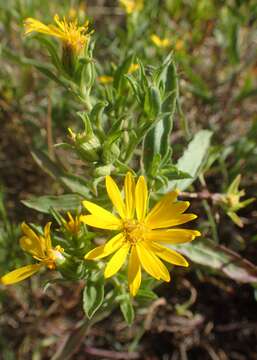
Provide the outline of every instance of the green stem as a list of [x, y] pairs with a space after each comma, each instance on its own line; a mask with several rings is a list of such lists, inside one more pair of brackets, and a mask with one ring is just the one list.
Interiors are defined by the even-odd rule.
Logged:
[[209, 222], [211, 227], [213, 239], [215, 243], [219, 243], [219, 240], [217, 228], [215, 220], [210, 207], [207, 201], [205, 200], [203, 200], [203, 205], [205, 209]]

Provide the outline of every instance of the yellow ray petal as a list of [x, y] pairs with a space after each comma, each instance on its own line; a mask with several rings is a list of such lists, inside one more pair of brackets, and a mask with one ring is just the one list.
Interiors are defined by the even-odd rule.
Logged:
[[162, 211], [163, 210], [161, 209], [166, 208], [167, 204], [170, 204], [177, 200], [177, 197], [179, 192], [176, 190], [169, 193], [162, 197], [160, 201], [153, 207], [149, 213], [146, 218], [146, 221], [151, 218], [157, 216], [155, 215]]
[[126, 243], [115, 253], [107, 264], [104, 274], [105, 278], [108, 278], [112, 276], [117, 273], [124, 263], [125, 261], [131, 245], [128, 243]]
[[22, 232], [28, 237], [34, 240], [35, 242], [38, 241], [38, 237], [36, 233], [35, 233], [24, 221], [21, 225]]
[[197, 218], [197, 215], [189, 213], [185, 213], [187, 214], [180, 214], [176, 216], [172, 217], [168, 220], [166, 219], [164, 220], [160, 219], [156, 219], [156, 221], [155, 222], [147, 223], [148, 226], [152, 229], [168, 228], [174, 226], [180, 225], [188, 222], [193, 220]]
[[141, 267], [140, 263], [135, 246], [133, 246], [131, 252], [129, 259], [128, 270], [128, 281], [130, 293], [134, 297], [137, 293], [141, 283]]
[[147, 272], [152, 276], [158, 280], [162, 279], [165, 281], [169, 282], [170, 280], [170, 275], [165, 265], [161, 262], [148, 245], [144, 242], [144, 243], [141, 242], [136, 245], [136, 250], [141, 264], [145, 270]]
[[174, 265], [188, 267], [189, 265], [187, 261], [182, 255], [171, 249], [169, 249], [156, 243], [151, 243], [150, 247], [153, 250], [155, 254], [163, 260], [168, 262]]
[[126, 175], [124, 185], [125, 199], [126, 215], [127, 219], [131, 219], [134, 217], [135, 203], [135, 183], [133, 175], [129, 172]]
[[31, 276], [35, 273], [38, 272], [41, 267], [45, 265], [42, 264], [31, 264], [33, 265], [29, 265], [19, 268], [8, 273], [7, 274], [0, 278], [0, 283], [6, 285], [10, 285], [21, 281]]
[[24, 22], [25, 30], [25, 35], [26, 35], [34, 31], [46, 34], [52, 34], [52, 31], [48, 28], [50, 27], [46, 25], [41, 22], [40, 21], [33, 18], [26, 18]]
[[91, 215], [87, 215], [83, 216], [83, 214], [80, 218], [80, 221], [90, 226], [102, 229], [111, 230], [120, 230], [122, 226], [122, 224], [120, 220], [114, 217], [114, 219], [104, 219], [99, 216]]
[[85, 255], [85, 259], [91, 260], [94, 259], [94, 260], [103, 258], [111, 254], [116, 251], [122, 246], [124, 239], [124, 238], [123, 234], [118, 234], [115, 236], [105, 244], [97, 247], [94, 249], [90, 251]]
[[137, 216], [137, 218], [139, 221], [143, 221], [144, 220], [147, 208], [148, 198], [148, 194], [147, 185], [144, 177], [142, 176], [140, 176], [137, 182], [135, 190], [135, 204]]
[[147, 233], [146, 233], [145, 237], [147, 240], [165, 243], [176, 244], [188, 242], [192, 241], [196, 237], [202, 235], [199, 231], [187, 229], [170, 229], [166, 230], [153, 230]]
[[45, 256], [45, 245], [35, 233], [27, 224], [23, 223], [22, 223], [21, 227], [23, 232], [26, 235], [21, 237], [20, 241], [20, 245], [23, 250], [31, 254], [31, 255], [41, 259]]
[[85, 200], [83, 203], [84, 207], [93, 215], [107, 219], [116, 220], [117, 220], [117, 217], [116, 217], [110, 212], [106, 210], [100, 206], [97, 205], [89, 201]]
[[106, 176], [106, 187], [108, 195], [117, 211], [122, 219], [126, 218], [125, 217], [125, 206], [119, 189], [117, 185], [113, 179], [109, 176]]
[[46, 250], [52, 249], [52, 245], [50, 232], [50, 228], [52, 223], [50, 222], [49, 222], [45, 225], [44, 230], [45, 244]]
[[[89, 218], [86, 216], [82, 216], [81, 218], [85, 223], [85, 219], [87, 219], [91, 221], [95, 221], [92, 219], [98, 219], [96, 223], [97, 225], [98, 222], [99, 226], [95, 225], [88, 224], [88, 225], [95, 226], [100, 228], [113, 229], [113, 230], [118, 229], [121, 227], [121, 220], [119, 219], [110, 212], [99, 206], [91, 202], [87, 201], [83, 201], [83, 204], [88, 211], [93, 215]], [[101, 224], [102, 223], [108, 225], [108, 227], [104, 227], [100, 226]], [[100, 222], [98, 221], [100, 218]]]
[[179, 202], [171, 203], [173, 202], [166, 201], [159, 209], [159, 211], [155, 211], [155, 213], [149, 213], [146, 219], [146, 221], [147, 225], [151, 228], [158, 228], [158, 223], [162, 223], [168, 221], [172, 218], [176, 218], [177, 216], [181, 214], [189, 207], [190, 203], [186, 201], [186, 202], [183, 201]]

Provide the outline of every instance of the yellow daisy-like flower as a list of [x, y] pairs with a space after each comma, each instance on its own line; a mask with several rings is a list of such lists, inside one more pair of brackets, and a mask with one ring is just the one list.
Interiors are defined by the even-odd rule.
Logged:
[[166, 48], [170, 46], [171, 45], [171, 41], [167, 38], [165, 38], [161, 39], [160, 37], [155, 34], [152, 34], [151, 36], [151, 40], [154, 44], [155, 45], [160, 48]]
[[25, 251], [31, 254], [33, 258], [39, 261], [39, 263], [27, 265], [12, 271], [8, 273], [0, 278], [0, 283], [6, 285], [14, 284], [23, 280], [31, 276], [35, 273], [39, 271], [42, 267], [46, 267], [53, 271], [56, 267], [56, 260], [64, 258], [62, 254], [63, 250], [60, 246], [52, 247], [50, 232], [51, 223], [49, 221], [44, 228], [44, 236], [38, 235], [25, 223], [22, 223], [21, 227], [24, 234], [25, 235], [21, 237], [20, 242], [21, 248]]
[[170, 273], [160, 259], [173, 264], [187, 267], [188, 263], [183, 256], [175, 251], [163, 246], [165, 244], [177, 244], [191, 241], [197, 236], [201, 236], [199, 231], [171, 227], [183, 224], [196, 218], [197, 216], [193, 214], [183, 214], [190, 204], [189, 202], [181, 201], [177, 201], [178, 192], [174, 191], [169, 193], [165, 196], [155, 205], [151, 211], [147, 214], [148, 202], [148, 194], [147, 185], [144, 177], [140, 176], [136, 184], [131, 173], [126, 174], [124, 186], [125, 203], [116, 183], [110, 176], [106, 176], [106, 187], [108, 195], [120, 217], [118, 217], [94, 203], [84, 200], [83, 205], [92, 214], [81, 216], [81, 218], [86, 224], [97, 228], [118, 231], [118, 234], [105, 244], [97, 247], [86, 254], [85, 259], [101, 259], [114, 253], [107, 265], [104, 274], [107, 279], [117, 273], [124, 263], [129, 254], [128, 267], [128, 280], [130, 292], [132, 296], [136, 295], [140, 286], [141, 280], [141, 268], [158, 280], [170, 281]]
[[79, 231], [81, 223], [80, 216], [77, 216], [73, 217], [70, 212], [67, 212], [68, 220], [66, 221], [64, 220], [63, 224], [66, 229], [67, 230], [72, 233], [75, 234], [77, 234]]
[[121, 5], [125, 10], [128, 15], [129, 13], [129, 15], [135, 12], [138, 12], [142, 10], [144, 5], [144, 0], [119, 0], [119, 1]]
[[100, 83], [106, 85], [104, 84], [109, 84], [113, 82], [113, 77], [108, 75], [102, 75], [97, 78], [97, 79]]
[[[100, 83], [106, 85], [104, 84], [109, 84], [113, 82], [114, 78], [112, 76], [106, 75], [102, 75], [97, 78]], [[127, 74], [131, 74], [137, 71], [139, 68], [140, 67], [139, 64], [135, 63], [132, 63], [129, 68], [127, 72]]]
[[54, 16], [55, 25], [51, 24], [47, 25], [33, 18], [29, 18], [25, 19], [24, 23], [25, 29], [25, 35], [36, 32], [52, 36], [61, 39], [65, 46], [72, 49], [75, 53], [79, 54], [83, 50], [85, 46], [88, 42], [90, 37], [90, 32], [88, 27], [89, 23], [88, 21], [82, 26], [78, 26], [78, 23], [76, 19], [68, 22], [66, 19], [60, 20], [58, 15]]
[[139, 68], [140, 67], [139, 64], [135, 63], [132, 63], [129, 68], [128, 70], [128, 74], [131, 74], [137, 71]]

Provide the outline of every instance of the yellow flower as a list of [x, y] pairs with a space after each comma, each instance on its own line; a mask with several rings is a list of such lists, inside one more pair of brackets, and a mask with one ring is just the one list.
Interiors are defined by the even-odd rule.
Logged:
[[[102, 75], [97, 78], [100, 83], [106, 85], [104, 84], [109, 84], [113, 82], [113, 80], [114, 80], [112, 76], [106, 75]], [[139, 64], [133, 63], [132, 63], [129, 68], [127, 72], [127, 74], [131, 74], [138, 70], [139, 68]]]
[[138, 66], [140, 65], [136, 63], [132, 63], [129, 68], [128, 70], [128, 74], [131, 74], [138, 70], [140, 66]]
[[167, 38], [165, 38], [161, 39], [160, 37], [155, 34], [152, 34], [151, 37], [151, 39], [154, 44], [155, 45], [160, 48], [166, 48], [170, 46], [171, 45], [171, 41]]
[[111, 76], [105, 75], [101, 75], [103, 76], [100, 76], [97, 78], [100, 83], [103, 84], [108, 84], [113, 82], [113, 77]]
[[184, 41], [182, 40], [177, 40], [176, 44], [175, 45], [175, 49], [178, 51], [182, 50], [183, 48], [184, 50]]
[[30, 264], [12, 271], [0, 278], [0, 283], [6, 285], [14, 284], [23, 280], [31, 276], [35, 273], [39, 271], [42, 267], [46, 267], [53, 271], [56, 267], [55, 259], [59, 259], [64, 258], [62, 254], [63, 250], [60, 246], [52, 247], [50, 232], [51, 223], [49, 221], [44, 228], [44, 236], [38, 235], [25, 223], [22, 224], [21, 227], [24, 234], [20, 240], [20, 244], [23, 250], [31, 254], [33, 258], [40, 262], [36, 264]]
[[55, 25], [51, 24], [47, 25], [33, 18], [29, 18], [25, 19], [24, 23], [25, 29], [25, 35], [26, 35], [32, 32], [36, 32], [46, 34], [61, 39], [65, 46], [69, 48], [72, 48], [75, 53], [80, 53], [88, 42], [90, 37], [90, 32], [88, 28], [88, 21], [82, 26], [78, 26], [77, 20], [67, 21], [64, 17], [61, 21], [58, 15], [54, 16]]
[[129, 254], [128, 267], [128, 282], [131, 295], [135, 296], [140, 286], [141, 280], [141, 266], [150, 275], [159, 280], [170, 281], [170, 274], [166, 267], [160, 260], [161, 259], [174, 265], [178, 265], [187, 267], [188, 263], [180, 254], [162, 245], [166, 244], [177, 244], [192, 241], [195, 237], [201, 235], [198, 231], [179, 228], [169, 228], [188, 222], [198, 217], [193, 214], [183, 214], [190, 204], [189, 202], [177, 201], [178, 192], [174, 191], [167, 194], [155, 205], [151, 211], [147, 214], [148, 201], [148, 194], [147, 185], [144, 177], [140, 176], [136, 184], [131, 173], [127, 173], [124, 185], [125, 203], [117, 185], [110, 176], [106, 176], [106, 187], [108, 195], [120, 217], [116, 216], [99, 206], [89, 201], [84, 201], [83, 205], [92, 214], [81, 216], [81, 220], [88, 225], [98, 228], [117, 231], [119, 232], [113, 238], [103, 245], [97, 247], [86, 254], [85, 259], [101, 259], [114, 253], [107, 265], [104, 274], [106, 278], [113, 276], [123, 265]]
[[144, 0], [119, 0], [119, 1], [121, 5], [125, 10], [127, 14], [131, 14], [135, 12], [138, 12], [142, 10], [144, 5]]
[[64, 227], [70, 232], [74, 234], [77, 234], [79, 231], [81, 223], [80, 218], [80, 216], [77, 216], [73, 217], [70, 212], [67, 212], [67, 215], [69, 219], [66, 222], [64, 219]]

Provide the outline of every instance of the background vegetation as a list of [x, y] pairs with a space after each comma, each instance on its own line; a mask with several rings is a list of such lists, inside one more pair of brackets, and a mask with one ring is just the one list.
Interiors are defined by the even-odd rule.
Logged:
[[[24, 220], [41, 223], [48, 219], [47, 211], [35, 212], [35, 203], [31, 198], [36, 196], [64, 194], [70, 186], [67, 179], [58, 182], [56, 172], [60, 168], [86, 178], [87, 169], [76, 156], [70, 155], [62, 148], [53, 145], [67, 141], [68, 127], [78, 131], [82, 128], [75, 112], [82, 110], [84, 105], [71, 96], [67, 90], [45, 75], [40, 65], [50, 61], [46, 51], [37, 41], [24, 37], [23, 21], [27, 17], [33, 17], [50, 24], [55, 13], [73, 18], [76, 13], [82, 23], [88, 15], [94, 29], [97, 81], [92, 91], [96, 98], [122, 102], [122, 98], [102, 84], [99, 77], [103, 75], [114, 76], [119, 66], [133, 53], [135, 63], [139, 58], [149, 74], [153, 67], [159, 66], [172, 50], [179, 81], [179, 93], [170, 140], [172, 145], [174, 164], [186, 149], [194, 155], [196, 163], [192, 165], [192, 175], [197, 178], [181, 196], [192, 200], [193, 212], [198, 214], [198, 227], [202, 233], [202, 240], [196, 243], [188, 255], [192, 261], [188, 271], [176, 270], [171, 284], [163, 284], [155, 290], [160, 297], [148, 306], [139, 309], [133, 325], [129, 329], [118, 311], [92, 327], [86, 337], [82, 337], [80, 323], [83, 318], [82, 297], [83, 281], [46, 286], [45, 273], [14, 287], [0, 287], [0, 347], [2, 360], [23, 359], [69, 359], [97, 358], [104, 359], [231, 359], [240, 360], [257, 359], [257, 319], [256, 304], [257, 292], [256, 243], [257, 239], [256, 202], [244, 201], [255, 197], [257, 185], [257, 119], [256, 115], [257, 75], [257, 9], [255, 1], [175, 0], [156, 0], [146, 1], [139, 21], [131, 17], [129, 21], [124, 10], [117, 1], [67, 1], [10, 0], [0, 2], [0, 106], [1, 134], [0, 151], [0, 180], [1, 184], [0, 215], [0, 274], [26, 263], [26, 258], [19, 248], [20, 222]], [[131, 116], [137, 111], [132, 87], [128, 87], [127, 99]], [[169, 46], [159, 47], [150, 39], [153, 34], [169, 39]], [[73, 334], [67, 355], [58, 353], [69, 334]], [[197, 159], [205, 157], [199, 169]], [[154, 180], [157, 176], [153, 167], [151, 175]]]

